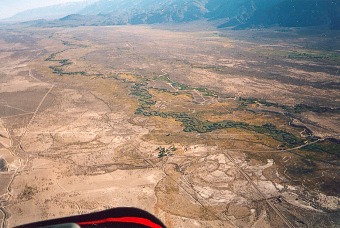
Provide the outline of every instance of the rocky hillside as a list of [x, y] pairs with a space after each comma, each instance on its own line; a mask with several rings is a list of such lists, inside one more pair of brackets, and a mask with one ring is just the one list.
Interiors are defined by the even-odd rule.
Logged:
[[340, 29], [340, 2], [336, 0], [100, 0], [56, 21], [45, 22], [51, 26], [107, 25], [130, 24], [179, 23], [202, 19], [222, 21], [219, 27], [231, 27], [237, 29], [256, 27], [281, 26], [290, 27], [323, 26], [328, 26], [333, 29]]

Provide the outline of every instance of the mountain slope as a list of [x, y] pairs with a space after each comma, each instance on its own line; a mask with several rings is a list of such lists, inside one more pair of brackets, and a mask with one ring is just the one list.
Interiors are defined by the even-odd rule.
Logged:
[[275, 25], [287, 27], [300, 27], [315, 26], [328, 25], [332, 28], [336, 28], [340, 23], [340, 3], [333, 0], [286, 0], [281, 2], [270, 7], [266, 7], [255, 11], [253, 16], [247, 21], [243, 27], [260, 26], [258, 25], [268, 26]]
[[306, 26], [328, 26], [333, 29], [340, 29], [340, 2], [333, 0], [100, 0], [90, 4], [77, 11], [73, 10], [72, 15], [46, 24], [52, 26], [70, 26], [93, 25], [145, 24], [164, 23], [173, 23], [186, 22], [200, 19], [217, 20], [222, 21], [220, 27], [232, 27], [237, 29], [254, 27], [281, 26], [305, 27]]
[[27, 10], [26, 10], [6, 19], [8, 21], [25, 21], [41, 19], [56, 19], [67, 16], [67, 15], [74, 14], [79, 12], [87, 6], [93, 4], [94, 0], [86, 0], [88, 1], [78, 2], [74, 2], [43, 7]]
[[208, 1], [206, 0], [194, 0], [192, 1], [178, 0], [106, 0], [102, 0], [88, 7], [78, 13], [85, 15], [107, 15], [107, 22], [113, 24], [132, 23], [130, 24], [153, 23], [178, 22], [196, 20], [204, 17], [207, 12], [205, 5]]

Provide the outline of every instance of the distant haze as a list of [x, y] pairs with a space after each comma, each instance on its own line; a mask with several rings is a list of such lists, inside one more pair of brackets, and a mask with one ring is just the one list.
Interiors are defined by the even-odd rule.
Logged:
[[12, 16], [15, 14], [25, 10], [30, 9], [41, 7], [58, 4], [63, 3], [71, 2], [84, 1], [82, 0], [0, 0], [0, 19], [7, 18]]

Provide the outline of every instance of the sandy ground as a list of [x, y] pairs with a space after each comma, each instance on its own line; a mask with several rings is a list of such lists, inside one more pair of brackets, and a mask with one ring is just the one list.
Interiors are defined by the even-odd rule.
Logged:
[[[234, 40], [221, 37], [211, 37], [206, 33], [175, 32], [145, 27], [102, 27], [98, 28], [36, 29], [37, 35], [26, 42], [6, 39], [0, 36], [0, 47], [6, 52], [1, 52], [0, 59], [8, 63], [0, 67], [0, 185], [1, 227], [11, 227], [30, 222], [102, 210], [114, 207], [129, 206], [142, 208], [157, 216], [169, 227], [337, 227], [340, 199], [337, 190], [327, 192], [321, 187], [323, 183], [336, 183], [337, 165], [319, 162], [313, 163], [317, 170], [312, 174], [301, 174], [300, 168], [310, 164], [294, 153], [277, 149], [278, 142], [266, 135], [239, 129], [224, 129], [209, 133], [184, 132], [182, 123], [170, 118], [152, 117], [134, 114], [141, 101], [132, 94], [131, 83], [142, 82], [147, 84], [146, 90], [154, 97], [156, 110], [184, 112], [214, 121], [226, 119], [260, 125], [270, 122], [299, 136], [299, 131], [290, 128], [288, 120], [281, 108], [253, 106], [253, 111], [238, 109], [237, 97], [257, 97], [287, 105], [294, 104], [317, 97], [322, 101], [339, 97], [339, 89], [310, 88], [311, 84], [304, 86], [261, 77], [256, 78], [250, 72], [235, 74], [240, 68], [247, 70], [262, 62], [261, 58], [254, 60], [237, 58], [234, 50], [226, 57], [224, 51], [243, 47]], [[323, 115], [310, 111], [297, 115], [299, 125], [307, 125], [317, 136], [328, 137], [339, 133], [339, 113], [327, 113]], [[308, 74], [315, 81], [332, 80], [339, 83], [332, 75], [311, 73], [293, 68], [288, 70], [295, 78]], [[85, 75], [75, 73], [61, 76], [52, 73], [51, 66], [58, 66], [58, 60], [66, 58], [73, 63], [62, 67], [64, 72], [75, 72], [86, 71]], [[159, 158], [157, 148], [166, 147], [175, 146], [174, 155]], [[201, 91], [203, 86], [215, 90], [224, 96], [216, 97], [207, 96]], [[175, 81], [194, 87], [183, 92], [176, 86]], [[15, 36], [26, 35], [25, 31], [8, 32]], [[45, 60], [53, 53], [59, 53], [53, 61]], [[332, 159], [334, 155], [324, 155], [321, 159]], [[62, 41], [69, 41], [74, 46], [65, 46]], [[111, 76], [123, 72], [127, 74], [115, 78]], [[211, 68], [216, 63], [222, 69]], [[214, 52], [223, 46], [223, 52]], [[173, 45], [173, 50], [169, 50], [168, 45]], [[165, 76], [168, 80], [157, 80]], [[197, 51], [197, 45], [203, 48]]]

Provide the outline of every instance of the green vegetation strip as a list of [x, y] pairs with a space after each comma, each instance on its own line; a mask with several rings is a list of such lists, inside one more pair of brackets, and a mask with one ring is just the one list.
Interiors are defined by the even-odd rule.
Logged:
[[338, 157], [340, 157], [340, 142], [337, 140], [332, 139], [328, 139], [328, 140], [309, 145], [305, 147], [301, 148], [301, 150], [310, 151], [321, 153], [326, 153], [335, 155]]
[[69, 65], [73, 64], [72, 63], [69, 59], [56, 59], [56, 56], [61, 53], [65, 51], [64, 49], [64, 51], [56, 52], [57, 53], [52, 53], [49, 57], [44, 60], [47, 61], [52, 62], [56, 62], [60, 65], [58, 66], [49, 66], [50, 69], [52, 69], [52, 73], [57, 74], [61, 76], [62, 75], [76, 75], [78, 74], [83, 75], [87, 75], [86, 72], [82, 71], [72, 72], [67, 72], [63, 70], [63, 67]]
[[[191, 132], [206, 133], [221, 129], [235, 128], [254, 132], [272, 137], [273, 139], [282, 143], [288, 147], [292, 147], [303, 144], [303, 140], [292, 134], [282, 130], [277, 129], [274, 125], [268, 123], [260, 126], [248, 124], [244, 122], [230, 121], [226, 120], [217, 122], [203, 121], [184, 112], [179, 113], [175, 112], [163, 112], [152, 110], [152, 106], [156, 104], [156, 102], [146, 87], [147, 85], [147, 78], [141, 83], [131, 83], [131, 95], [137, 97], [140, 106], [135, 113], [146, 116], [158, 116], [162, 118], [172, 118], [182, 123], [184, 127], [183, 132]], [[340, 108], [318, 107], [301, 104], [296, 105], [291, 107], [254, 98], [239, 98], [240, 106], [241, 108], [245, 108], [250, 104], [260, 104], [269, 107], [275, 107], [283, 109], [290, 113], [300, 113], [308, 111], [312, 111], [318, 113], [331, 112], [340, 113]], [[68, 59], [56, 59], [57, 55], [65, 51], [53, 53], [44, 61], [58, 62], [60, 66], [50, 66], [54, 73], [60, 75], [75, 75], [73, 74], [87, 75], [86, 72], [65, 72], [62, 68], [73, 63]], [[211, 96], [216, 97], [218, 96], [216, 92], [205, 88], [197, 88], [173, 81], [165, 75], [164, 76], [153, 78], [156, 80], [160, 80], [168, 82], [174, 87], [181, 91], [188, 90], [196, 90], [200, 92], [205, 96]], [[329, 142], [326, 144], [315, 144], [304, 147], [303, 150], [318, 152], [324, 152], [338, 155], [340, 150], [340, 146], [338, 142]], [[112, 77], [123, 82], [128, 83], [124, 80], [119, 78], [117, 74]]]
[[226, 120], [217, 122], [203, 121], [191, 116], [186, 113], [182, 112], [181, 113], [171, 112], [148, 111], [141, 107], [136, 110], [136, 114], [141, 114], [145, 116], [158, 116], [164, 118], [173, 118], [177, 121], [181, 122], [184, 127], [183, 132], [192, 132], [205, 133], [210, 132], [221, 129], [233, 128], [246, 130], [254, 132], [261, 134], [267, 135], [278, 141], [284, 143], [289, 145], [287, 146], [294, 146], [302, 144], [303, 140], [290, 133], [277, 129], [274, 125], [270, 124], [266, 124], [259, 126], [253, 125], [243, 122], [230, 121]]
[[226, 120], [218, 122], [203, 121], [195, 117], [193, 117], [184, 112], [179, 113], [175, 112], [163, 112], [150, 109], [156, 102], [146, 88], [143, 88], [148, 84], [142, 83], [134, 83], [131, 87], [131, 95], [137, 97], [140, 106], [135, 113], [146, 116], [157, 116], [163, 118], [173, 118], [177, 121], [181, 122], [184, 127], [183, 132], [192, 132], [205, 133], [220, 129], [234, 128], [246, 130], [251, 131], [262, 134], [267, 135], [280, 142], [284, 143], [288, 143], [289, 147], [303, 143], [301, 139], [290, 133], [277, 129], [274, 125], [270, 124], [266, 124], [261, 126], [251, 125], [247, 123], [243, 122], [230, 121]]
[[338, 60], [340, 59], [340, 55], [339, 54], [331, 53], [324, 53], [326, 54], [319, 53], [315, 53], [297, 52], [293, 52], [287, 55], [289, 56], [286, 57], [293, 59], [307, 59], [314, 60], [327, 59]]
[[239, 101], [241, 102], [241, 106], [245, 107], [249, 105], [250, 104], [259, 104], [263, 105], [267, 107], [275, 107], [280, 108], [290, 113], [294, 113], [299, 114], [304, 112], [311, 111], [317, 113], [340, 113], [340, 108], [334, 108], [326, 107], [318, 106], [320, 107], [314, 106], [312, 106], [304, 104], [298, 104], [294, 106], [287, 106], [279, 104], [266, 101], [261, 99], [253, 98], [241, 98], [240, 96]]
[[[264, 135], [266, 135], [281, 143], [285, 147], [290, 148], [305, 144], [304, 141], [300, 138], [291, 133], [278, 129], [274, 125], [269, 123], [262, 125], [253, 125], [243, 122], [232, 121], [226, 120], [217, 122], [203, 121], [184, 112], [164, 112], [151, 109], [156, 102], [146, 88], [147, 84], [147, 80], [143, 83], [133, 83], [131, 87], [131, 95], [137, 97], [140, 106], [135, 113], [139, 115], [150, 116], [155, 116], [163, 118], [172, 118], [179, 122], [181, 122], [184, 127], [183, 132], [191, 132], [206, 133], [221, 129], [225, 129], [232, 128], [250, 131]], [[253, 98], [239, 98], [240, 106], [245, 106], [252, 104], [259, 103], [266, 106], [272, 106], [282, 108], [288, 112], [299, 113], [306, 111], [313, 111], [318, 113], [329, 112], [337, 112], [340, 110], [323, 107], [315, 107], [304, 105], [298, 105], [291, 107], [277, 104]], [[339, 154], [340, 148], [339, 142], [335, 141], [329, 141], [326, 143], [318, 143], [303, 147], [304, 151], [323, 152], [334, 155]], [[124, 81], [115, 75], [116, 80]], [[185, 88], [188, 90], [193, 88], [186, 86]], [[181, 84], [174, 84], [182, 87], [184, 86]]]

